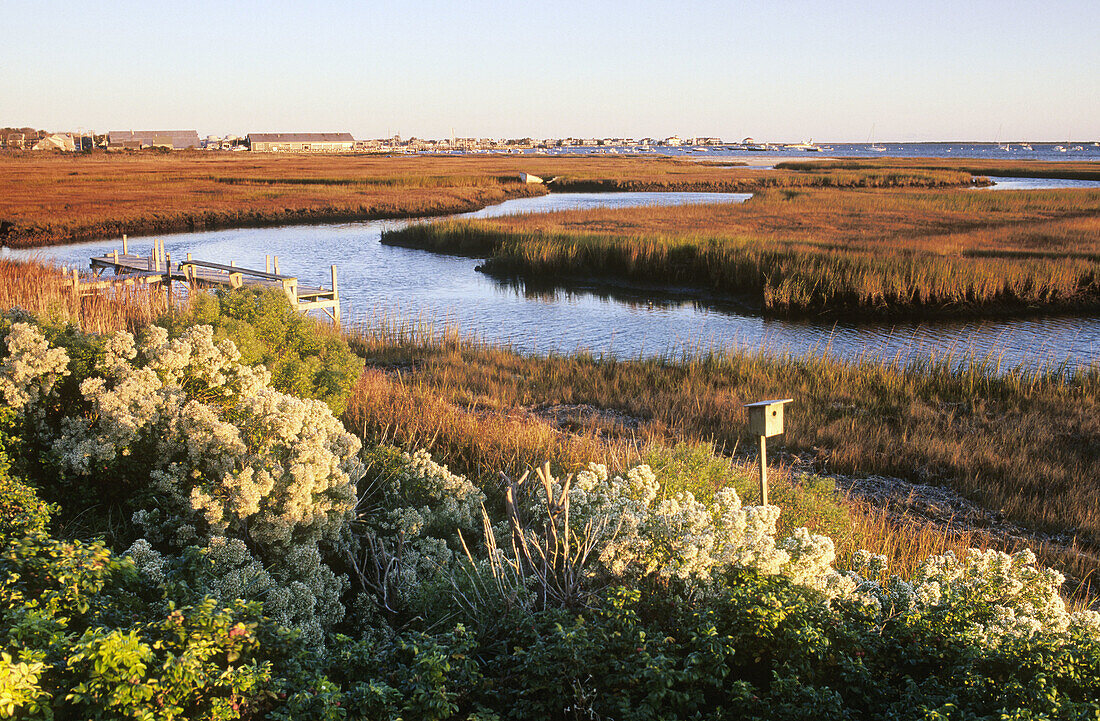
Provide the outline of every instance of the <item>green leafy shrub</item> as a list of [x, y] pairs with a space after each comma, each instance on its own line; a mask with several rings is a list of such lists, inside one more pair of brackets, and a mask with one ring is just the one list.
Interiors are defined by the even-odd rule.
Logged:
[[264, 620], [259, 605], [180, 595], [180, 586], [153, 585], [139, 575], [131, 560], [111, 553], [101, 542], [62, 541], [51, 537], [43, 530], [49, 516], [30, 488], [1, 472], [5, 488], [19, 489], [19, 497], [30, 499], [36, 524], [23, 523], [23, 534], [11, 537], [0, 558], [0, 717], [80, 719], [138, 718], [143, 719], [238, 719], [269, 701], [266, 692], [277, 647], [262, 648], [256, 630], [271, 621]]
[[337, 417], [344, 411], [349, 393], [363, 368], [363, 362], [351, 350], [342, 336], [292, 308], [284, 293], [278, 290], [220, 289], [214, 294], [199, 293], [193, 298], [191, 313], [180, 318], [169, 319], [167, 324], [174, 333], [195, 324], [213, 326], [216, 340], [227, 338], [233, 341], [241, 355], [241, 362], [249, 365], [262, 364], [270, 370], [272, 388], [303, 398], [313, 398], [326, 402]]

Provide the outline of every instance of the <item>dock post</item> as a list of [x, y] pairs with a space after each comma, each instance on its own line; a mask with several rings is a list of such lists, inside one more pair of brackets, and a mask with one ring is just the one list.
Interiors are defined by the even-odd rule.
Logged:
[[172, 278], [171, 257], [169, 253], [166, 253], [166, 267], [165, 284], [167, 291], [168, 301], [171, 302], [172, 292]]
[[280, 274], [278, 257], [276, 254], [273, 258], [273, 265], [275, 274]]
[[271, 255], [265, 255], [265, 272], [270, 273], [271, 271]]
[[122, 239], [123, 254], [124, 256], [128, 254], [127, 238], [127, 234], [123, 234]]
[[115, 269], [116, 275], [118, 271], [117, 265], [118, 263], [118, 250], [114, 249], [112, 252], [112, 262], [116, 265]]
[[189, 252], [187, 252], [186, 255], [186, 259], [189, 263], [192, 259], [192, 254]]
[[334, 263], [331, 267], [332, 296], [335, 304], [334, 309], [333, 316], [336, 327], [340, 327], [340, 308], [338, 288], [337, 277], [337, 267]]

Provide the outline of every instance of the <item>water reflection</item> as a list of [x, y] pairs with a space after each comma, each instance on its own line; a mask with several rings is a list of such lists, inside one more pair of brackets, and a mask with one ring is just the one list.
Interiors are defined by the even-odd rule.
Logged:
[[[176, 259], [191, 251], [196, 258], [263, 269], [266, 255], [279, 255], [282, 271], [298, 275], [304, 283], [328, 285], [330, 263], [338, 264], [344, 318], [388, 316], [455, 324], [463, 333], [533, 352], [568, 352], [579, 349], [625, 357], [663, 353], [692, 352], [702, 348], [760, 348], [796, 354], [827, 351], [845, 358], [872, 356], [890, 358], [967, 353], [999, 360], [1005, 365], [1045, 362], [1087, 365], [1100, 359], [1100, 319], [1087, 317], [1052, 317], [959, 321], [871, 323], [766, 319], [755, 313], [751, 301], [699, 297], [688, 289], [673, 290], [581, 282], [566, 285], [528, 280], [498, 280], [474, 271], [481, 261], [383, 245], [379, 241], [383, 228], [403, 224], [391, 221], [223, 230], [163, 236], [166, 250]], [[614, 193], [606, 194], [561, 194], [511, 201], [469, 215], [485, 217], [507, 213], [562, 210], [598, 204], [621, 206], [643, 203], [666, 204], [745, 200], [745, 194], [673, 193]], [[119, 241], [101, 241], [25, 251], [2, 250], [3, 255], [52, 259], [72, 267], [87, 268], [88, 258], [119, 247]], [[146, 256], [151, 248], [151, 238], [133, 238], [129, 248]]]

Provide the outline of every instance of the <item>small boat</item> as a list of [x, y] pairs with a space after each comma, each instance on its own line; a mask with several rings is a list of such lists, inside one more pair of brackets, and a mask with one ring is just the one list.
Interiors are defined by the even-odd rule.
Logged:
[[869, 137], [869, 144], [870, 142], [869, 150], [876, 152], [882, 152], [886, 151], [886, 147], [884, 146], [877, 145], [874, 139], [874, 135], [875, 127], [873, 124]]
[[822, 149], [813, 142], [812, 137], [808, 142], [804, 142], [786, 145], [785, 148], [791, 150], [801, 150], [809, 152], [820, 152]]
[[1072, 151], [1082, 151], [1084, 150], [1083, 146], [1079, 145], [1076, 145], [1071, 148]]
[[1027, 151], [1031, 151], [1033, 150], [1032, 146], [1028, 143], [1020, 143], [1020, 148]]
[[1054, 146], [1053, 150], [1057, 152], [1065, 152], [1067, 151], [1065, 147], [1061, 145], [1058, 145]]

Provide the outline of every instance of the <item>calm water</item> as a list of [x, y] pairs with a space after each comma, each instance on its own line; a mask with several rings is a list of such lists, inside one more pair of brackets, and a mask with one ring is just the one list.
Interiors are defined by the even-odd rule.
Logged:
[[[818, 141], [818, 145], [823, 148], [823, 152], [807, 152], [802, 150], [779, 148], [762, 152], [743, 150], [734, 150], [724, 146], [706, 147], [700, 150], [687, 147], [658, 147], [651, 153], [639, 153], [645, 155], [656, 154], [704, 159], [716, 157], [726, 157], [747, 160], [762, 157], [781, 157], [785, 159], [809, 159], [827, 157], [862, 158], [900, 157], [963, 158], [993, 160], [1100, 161], [1100, 147], [1091, 141], [1043, 141], [1030, 143], [1030, 149], [1023, 147], [1016, 141], [1009, 142], [1007, 152], [996, 143], [983, 142], [929, 143], [900, 143], [879, 141], [877, 145], [886, 147], [882, 152], [871, 150], [870, 143], [826, 143]], [[634, 154], [640, 152], [635, 149], [622, 147], [610, 148], [597, 147], [591, 148], [571, 147], [544, 151], [550, 154]], [[524, 153], [538, 153], [535, 149]]]
[[[760, 348], [797, 353], [826, 350], [846, 359], [871, 354], [888, 357], [951, 353], [1000, 358], [1005, 365], [1043, 361], [1076, 365], [1094, 363], [1100, 356], [1100, 318], [1052, 317], [1010, 320], [915, 323], [814, 322], [765, 319], [729, 301], [701, 301], [685, 290], [679, 293], [640, 288], [573, 285], [568, 287], [492, 279], [474, 270], [480, 261], [380, 245], [381, 230], [405, 223], [390, 221], [216, 231], [164, 236], [166, 250], [179, 260], [187, 252], [206, 260], [263, 269], [265, 254], [278, 254], [283, 272], [297, 275], [306, 283], [329, 284], [329, 264], [337, 263], [344, 318], [353, 320], [377, 314], [458, 326], [465, 333], [537, 353], [583, 350], [629, 357], [718, 346]], [[744, 202], [748, 194], [678, 193], [612, 193], [604, 194], [559, 194], [510, 201], [467, 215], [473, 217], [594, 207], [712, 202]], [[121, 247], [118, 240], [50, 247], [31, 252], [3, 250], [6, 254], [47, 258], [86, 269], [89, 257]], [[130, 251], [148, 255], [150, 239], [132, 238]]]

